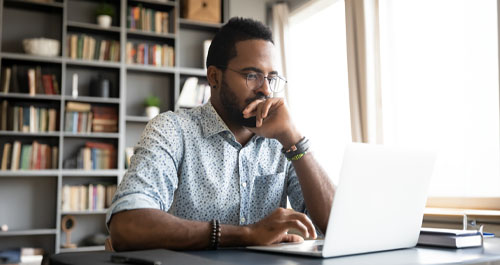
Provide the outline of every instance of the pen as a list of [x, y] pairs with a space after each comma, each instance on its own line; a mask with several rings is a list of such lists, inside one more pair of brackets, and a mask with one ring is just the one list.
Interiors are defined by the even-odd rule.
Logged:
[[128, 257], [124, 256], [116, 255], [112, 255], [111, 258], [111, 262], [116, 263], [124, 263], [142, 265], [161, 265], [162, 263], [161, 261], [157, 261], [139, 258]]

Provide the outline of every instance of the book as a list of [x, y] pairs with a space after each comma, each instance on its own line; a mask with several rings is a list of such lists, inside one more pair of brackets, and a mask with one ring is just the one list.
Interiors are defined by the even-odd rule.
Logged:
[[1, 166], [1, 170], [8, 170], [9, 168], [10, 162], [11, 148], [11, 144], [9, 143], [5, 143], [3, 149], [2, 161]]
[[2, 91], [3, 93], [7, 93], [9, 92], [11, 75], [11, 68], [9, 67], [7, 67], [3, 69], [2, 74], [2, 83], [1, 81], [2, 87]]
[[29, 95], [34, 96], [36, 93], [36, 73], [35, 69], [28, 69], [28, 77], [29, 91]]
[[427, 228], [421, 228], [420, 237], [419, 235], [418, 244], [420, 245], [437, 246], [441, 247], [458, 248], [475, 247], [482, 246], [482, 238], [480, 232], [475, 230], [461, 230], [449, 229]]
[[1, 130], [7, 130], [8, 110], [8, 102], [7, 100], [3, 100], [2, 102], [1, 113]]

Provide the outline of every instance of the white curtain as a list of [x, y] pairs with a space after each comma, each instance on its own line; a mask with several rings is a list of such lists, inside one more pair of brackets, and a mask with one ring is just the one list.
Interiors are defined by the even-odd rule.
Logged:
[[347, 45], [348, 61], [349, 90], [351, 117], [351, 129], [353, 142], [376, 143], [383, 144], [382, 117], [382, 108], [380, 82], [380, 64], [378, 14], [378, 0], [345, 0], [346, 12]]
[[[272, 6], [272, 23], [273, 39], [275, 46], [277, 50], [277, 58], [279, 63], [278, 68], [279, 74], [287, 78], [287, 67], [286, 55], [288, 50], [287, 48], [289, 29], [289, 9], [287, 3], [277, 3]], [[288, 86], [285, 86], [285, 90], [282, 92], [272, 96], [279, 97], [284, 97], [287, 102], [289, 102], [288, 97]]]

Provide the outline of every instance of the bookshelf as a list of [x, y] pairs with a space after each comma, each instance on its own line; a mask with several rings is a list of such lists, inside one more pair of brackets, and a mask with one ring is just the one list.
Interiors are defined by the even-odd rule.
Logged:
[[[27, 0], [0, 0], [0, 80], [4, 80], [6, 68], [17, 67], [18, 89], [3, 92], [3, 83], [0, 83], [0, 103], [7, 101], [7, 116], [12, 115], [12, 106], [34, 106], [36, 117], [28, 120], [37, 120], [44, 115], [37, 113], [36, 108], [56, 109], [55, 130], [15, 131], [10, 123], [5, 130], [0, 130], [0, 161], [2, 161], [4, 144], [18, 141], [22, 146], [35, 142], [57, 147], [56, 167], [48, 169], [36, 169], [0, 170], [0, 212], [9, 214], [0, 214], [0, 225], [7, 224], [10, 231], [0, 233], [0, 248], [13, 247], [40, 247], [51, 253], [103, 250], [103, 245], [84, 245], [80, 243], [96, 233], [107, 234], [105, 223], [106, 209], [90, 210], [62, 210], [64, 186], [87, 186], [91, 184], [111, 186], [119, 183], [125, 171], [125, 149], [135, 145], [149, 119], [144, 114], [143, 100], [151, 94], [161, 98], [160, 112], [174, 110], [176, 101], [186, 78], [193, 76], [206, 80], [203, 62], [203, 41], [212, 38], [222, 24], [198, 22], [180, 18], [180, 0], [104, 0], [115, 8], [115, 13], [111, 27], [103, 28], [96, 24], [94, 12], [101, 0], [54, 0], [49, 3], [36, 2]], [[109, 132], [77, 131], [66, 130], [66, 115], [69, 103], [77, 103], [85, 105], [110, 107], [116, 110], [116, 131]], [[112, 156], [115, 164], [108, 169], [84, 170], [70, 162], [89, 142], [103, 143], [113, 146], [115, 151]], [[126, 43], [169, 46], [173, 52], [173, 63], [146, 64], [128, 60]], [[156, 12], [168, 13], [166, 30], [159, 32], [155, 30], [132, 29], [128, 20], [129, 9], [137, 6]], [[97, 47], [106, 41], [115, 41], [119, 48], [113, 60], [96, 60], [101, 55], [96, 53], [85, 59], [75, 53], [72, 37], [85, 43], [85, 36], [91, 37]], [[60, 40], [60, 53], [56, 56], [50, 57], [27, 54], [22, 49], [22, 39], [43, 37]], [[23, 80], [30, 69], [41, 69], [40, 74], [53, 76], [60, 91], [52, 94], [38, 91], [33, 95], [29, 94], [29, 80]], [[77, 248], [71, 249], [60, 247], [67, 239], [61, 228], [61, 219], [67, 215], [75, 217], [76, 225], [71, 235], [72, 243], [78, 244]], [[108, 97], [95, 96], [96, 80], [109, 79], [110, 89]], [[223, 21], [229, 18], [229, 0], [223, 0], [221, 6]], [[73, 98], [73, 74], [78, 74], [78, 96]]]

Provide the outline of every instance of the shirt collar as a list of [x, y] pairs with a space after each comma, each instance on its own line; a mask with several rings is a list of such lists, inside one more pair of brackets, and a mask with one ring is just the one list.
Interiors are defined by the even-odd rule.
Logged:
[[203, 132], [203, 136], [206, 138], [219, 133], [226, 131], [231, 132], [225, 123], [216, 111], [209, 100], [206, 104], [201, 107], [201, 124]]

